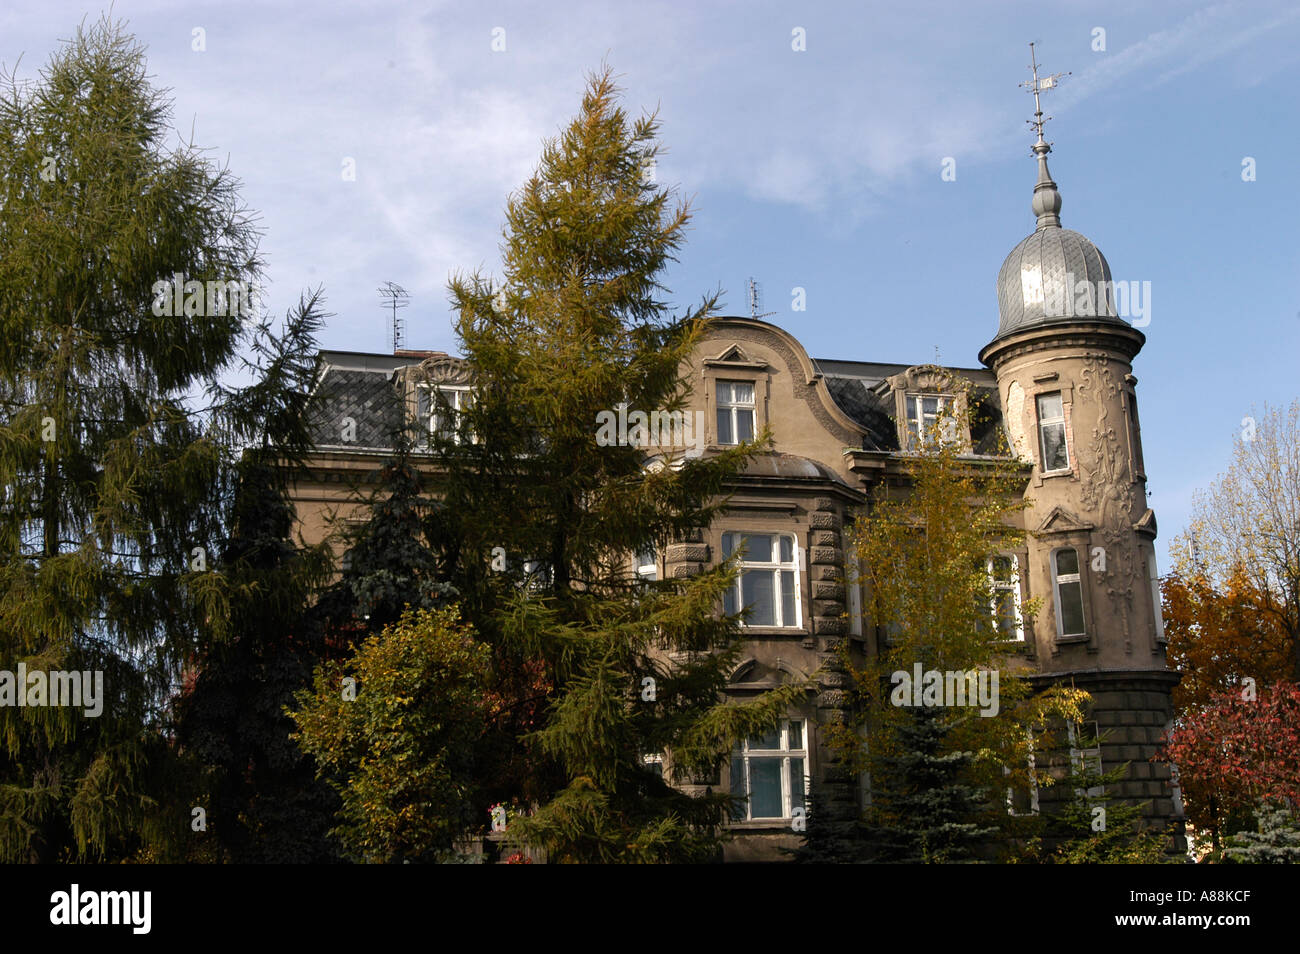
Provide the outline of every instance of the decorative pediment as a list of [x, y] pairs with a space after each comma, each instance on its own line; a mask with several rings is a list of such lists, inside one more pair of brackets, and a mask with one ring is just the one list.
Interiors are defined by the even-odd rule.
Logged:
[[1063, 507], [1056, 505], [1041, 523], [1035, 532], [1036, 535], [1062, 534], [1073, 532], [1085, 532], [1094, 529], [1093, 525], [1084, 522], [1075, 515]]
[[889, 378], [889, 383], [895, 391], [910, 392], [952, 393], [958, 391], [958, 384], [955, 375], [948, 369], [932, 364], [914, 366]]
[[725, 349], [721, 354], [704, 362], [706, 366], [723, 365], [731, 367], [742, 367], [750, 369], [763, 369], [767, 367], [766, 362], [753, 360], [737, 345], [733, 344]]
[[1133, 526], [1133, 530], [1139, 534], [1147, 537], [1153, 541], [1157, 535], [1157, 522], [1153, 510], [1148, 508], [1137, 522]]
[[436, 356], [425, 360], [420, 364], [417, 372], [419, 379], [431, 384], [468, 385], [472, 382], [472, 370], [470, 364], [463, 359], [450, 356]]

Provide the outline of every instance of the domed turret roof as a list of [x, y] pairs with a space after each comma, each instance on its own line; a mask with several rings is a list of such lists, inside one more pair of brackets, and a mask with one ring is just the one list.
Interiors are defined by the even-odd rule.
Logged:
[[1050, 147], [1041, 137], [1033, 148], [1038, 160], [1038, 180], [1034, 189], [1032, 208], [1038, 219], [1037, 229], [1014, 248], [1004, 261], [997, 282], [1000, 322], [996, 339], [1027, 328], [1081, 320], [1109, 321], [1125, 324], [1116, 313], [1109, 266], [1099, 249], [1082, 234], [1061, 227], [1059, 213], [1063, 201], [1048, 170], [1047, 157]]

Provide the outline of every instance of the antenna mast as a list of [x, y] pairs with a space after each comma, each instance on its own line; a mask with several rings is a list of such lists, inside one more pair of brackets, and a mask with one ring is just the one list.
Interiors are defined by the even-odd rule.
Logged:
[[392, 336], [394, 353], [401, 349], [402, 343], [402, 320], [399, 314], [400, 309], [407, 307], [410, 296], [406, 290], [394, 282], [388, 281], [379, 287], [378, 291], [382, 301], [381, 307], [391, 310]]

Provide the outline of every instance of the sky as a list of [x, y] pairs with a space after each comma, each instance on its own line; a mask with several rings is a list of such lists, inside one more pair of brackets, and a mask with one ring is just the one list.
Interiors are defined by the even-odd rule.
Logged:
[[153, 84], [171, 90], [176, 128], [236, 175], [262, 229], [270, 310], [283, 314], [307, 288], [323, 287], [331, 317], [320, 338], [325, 349], [390, 352], [392, 331], [376, 288], [389, 280], [406, 287], [405, 347], [457, 351], [446, 281], [455, 272], [499, 275], [502, 210], [536, 165], [542, 145], [577, 112], [587, 75], [605, 62], [615, 70], [630, 115], [658, 109], [664, 149], [655, 177], [687, 199], [694, 213], [686, 244], [663, 280], [678, 311], [721, 289], [726, 314], [748, 314], [747, 280], [759, 282], [766, 319], [791, 331], [816, 358], [973, 367], [998, 326], [995, 280], [1005, 255], [1033, 229], [1032, 98], [1017, 85], [1029, 79], [1030, 41], [1045, 73], [1069, 73], [1044, 98], [1052, 173], [1063, 197], [1062, 224], [1097, 243], [1117, 280], [1150, 284], [1145, 347], [1135, 361], [1150, 498], [1164, 551], [1190, 518], [1194, 495], [1225, 469], [1247, 419], [1300, 396], [1300, 251], [1295, 240], [1300, 213], [1300, 5], [1280, 3], [1076, 2], [743, 3], [702, 0], [627, 3], [165, 2], [118, 0], [111, 6], [5, 0], [0, 9], [0, 64], [30, 79], [81, 22], [111, 11], [145, 45]]

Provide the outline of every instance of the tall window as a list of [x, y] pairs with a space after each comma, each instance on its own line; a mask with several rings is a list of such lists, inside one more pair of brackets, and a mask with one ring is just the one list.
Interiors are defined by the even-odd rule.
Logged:
[[755, 413], [754, 386], [752, 382], [718, 381], [716, 385], [717, 425], [717, 443], [722, 444], [736, 444], [753, 438], [755, 429]]
[[1041, 468], [1043, 472], [1070, 470], [1062, 397], [1059, 391], [1049, 394], [1041, 394], [1037, 398], [1038, 422], [1041, 458]]
[[1018, 562], [1014, 556], [998, 555], [988, 560], [988, 572], [991, 583], [992, 595], [991, 610], [995, 626], [1001, 638], [1020, 641], [1024, 639], [1023, 626], [1020, 610], [1020, 595]]
[[453, 442], [459, 442], [459, 415], [471, 405], [473, 399], [471, 390], [466, 386], [452, 386], [442, 385], [424, 390], [423, 412], [427, 415], [428, 426], [431, 433]]
[[1150, 592], [1151, 596], [1156, 639], [1162, 642], [1166, 640], [1163, 621], [1161, 593], [1155, 554], [1153, 546], [1146, 562], [1148, 570]]
[[738, 808], [733, 820], [790, 819], [794, 817], [794, 809], [805, 809], [808, 782], [805, 722], [801, 719], [783, 720], [779, 728], [763, 735], [747, 739], [733, 752], [730, 764], [730, 791], [733, 796], [747, 800]]
[[1053, 555], [1053, 577], [1058, 636], [1081, 635], [1085, 633], [1079, 560], [1077, 551], [1073, 548], [1057, 549]]
[[[1070, 749], [1071, 761], [1074, 772], [1080, 775], [1086, 773], [1099, 777], [1103, 771], [1099, 725], [1094, 721], [1075, 723], [1071, 721], [1066, 723]], [[1104, 785], [1099, 784], [1085, 789], [1076, 789], [1076, 794], [1089, 799], [1099, 798], [1105, 793]]]
[[728, 614], [738, 613], [742, 607], [750, 612], [744, 623], [750, 626], [796, 627], [800, 625], [800, 603], [798, 587], [798, 553], [793, 534], [749, 534], [738, 532], [725, 532], [722, 537], [722, 554], [724, 559], [741, 550], [739, 578], [724, 599], [724, 611]]
[[909, 438], [909, 447], [916, 448], [933, 445], [941, 437], [945, 442], [955, 440], [955, 423], [949, 418], [944, 418], [944, 414], [951, 410], [951, 396], [934, 394], [907, 394], [906, 399], [906, 407]]

